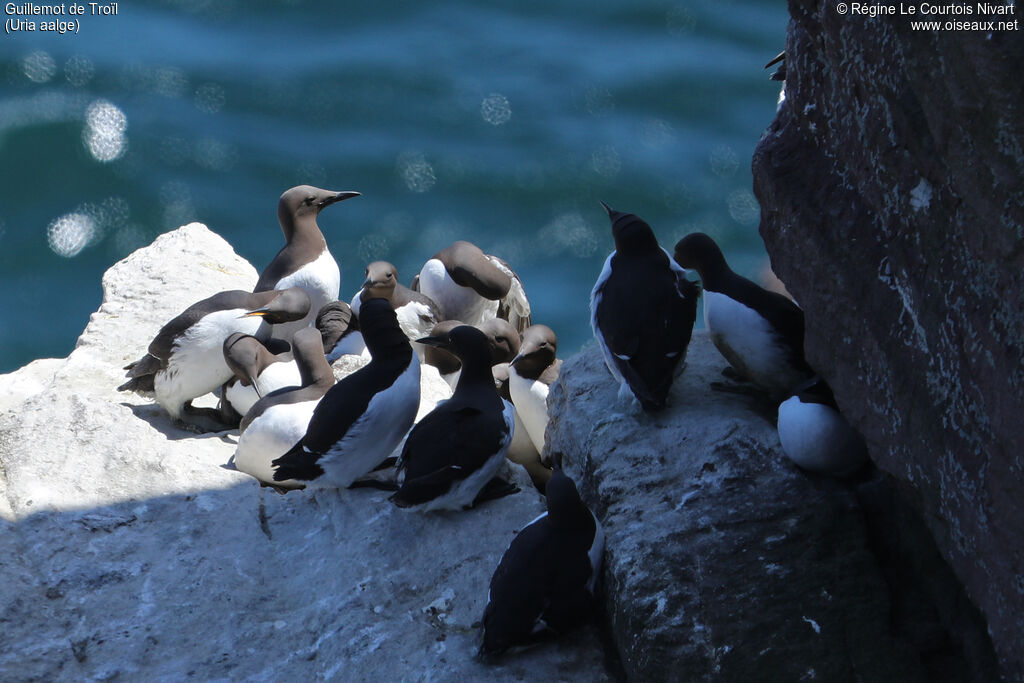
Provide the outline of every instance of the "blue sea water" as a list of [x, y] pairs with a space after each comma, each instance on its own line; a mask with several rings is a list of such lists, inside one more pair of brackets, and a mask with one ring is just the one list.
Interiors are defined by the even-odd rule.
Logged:
[[324, 211], [319, 222], [343, 272], [343, 298], [358, 289], [366, 262], [392, 260], [407, 283], [426, 259], [455, 239], [468, 239], [509, 261], [524, 281], [537, 321], [556, 329], [563, 358], [590, 339], [588, 294], [613, 243], [600, 200], [646, 218], [668, 250], [682, 234], [699, 229], [718, 238], [735, 270], [754, 276], [766, 265], [749, 167], [754, 146], [774, 115], [779, 88], [761, 67], [782, 48], [787, 17], [784, 4], [771, 1], [528, 1], [360, 2], [200, 0], [120, 1], [113, 16], [80, 15], [78, 33], [59, 34], [38, 29], [0, 34], [0, 373], [12, 370], [35, 358], [66, 356], [100, 300], [103, 270], [160, 234], [196, 219], [220, 234], [260, 270], [284, 244], [276, 218], [276, 199], [290, 186], [305, 183], [364, 195]]

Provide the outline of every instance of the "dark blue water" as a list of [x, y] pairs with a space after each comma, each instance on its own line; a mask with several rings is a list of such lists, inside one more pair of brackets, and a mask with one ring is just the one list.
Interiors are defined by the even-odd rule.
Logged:
[[100, 301], [103, 270], [163, 232], [197, 219], [219, 233], [260, 270], [284, 243], [276, 219], [276, 201], [285, 188], [304, 183], [365, 195], [323, 212], [319, 222], [343, 270], [343, 297], [357, 289], [368, 260], [390, 259], [407, 282], [431, 254], [456, 239], [468, 239], [507, 260], [521, 273], [536, 319], [556, 329], [564, 357], [589, 340], [588, 293], [613, 242], [599, 199], [648, 219], [668, 249], [681, 235], [698, 228], [719, 238], [733, 267], [750, 276], [766, 264], [748, 166], [754, 146], [773, 116], [778, 90], [761, 68], [782, 46], [786, 19], [784, 4], [772, 1], [616, 2], [250, 2], [213, 0], [121, 1], [116, 16], [81, 16], [78, 35], [32, 31], [0, 36], [0, 373], [37, 358], [67, 355]]

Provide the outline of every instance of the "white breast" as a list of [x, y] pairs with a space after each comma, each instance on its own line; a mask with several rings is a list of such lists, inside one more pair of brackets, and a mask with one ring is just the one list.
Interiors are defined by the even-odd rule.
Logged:
[[780, 344], [779, 337], [768, 321], [755, 311], [721, 293], [705, 291], [704, 311], [705, 323], [714, 344], [734, 369], [741, 375], [769, 391], [787, 393], [806, 378], [798, 372], [794, 372], [788, 358], [787, 350]]
[[509, 367], [509, 389], [517, 414], [521, 418], [530, 438], [538, 452], [542, 452], [548, 420], [546, 401], [548, 395], [549, 387], [540, 381], [529, 380], [522, 377], [517, 373], [514, 367]]
[[387, 458], [403, 439], [412, 426], [419, 407], [420, 393], [420, 363], [414, 358], [390, 387], [374, 395], [363, 414], [349, 429], [345, 436], [325, 453], [317, 463], [325, 472], [312, 485], [344, 488], [371, 471]]
[[223, 358], [223, 342], [231, 333], [238, 332], [252, 335], [264, 341], [269, 335], [269, 327], [259, 317], [241, 317], [246, 311], [242, 309], [232, 309], [208, 314], [184, 331], [175, 343], [166, 369], [156, 373], [154, 383], [156, 400], [176, 419], [181, 419], [181, 407], [185, 402], [215, 390], [233, 375]]
[[497, 317], [498, 301], [485, 299], [470, 288], [458, 285], [450, 276], [441, 261], [437, 259], [429, 259], [420, 272], [420, 291], [431, 299], [439, 306], [444, 320], [459, 320], [468, 325], [479, 325], [488, 320]]
[[279, 404], [271, 407], [250, 423], [240, 437], [233, 461], [236, 468], [264, 482], [284, 487], [298, 487], [303, 483], [293, 480], [274, 482], [271, 462], [275, 459], [281, 457], [303, 438], [314, 410], [319, 400], [288, 404]]
[[291, 386], [297, 387], [301, 386], [301, 377], [297, 366], [294, 361], [272, 363], [256, 378], [255, 384], [259, 389], [258, 395], [255, 386], [244, 386], [238, 381], [228, 387], [225, 397], [235, 411], [244, 416], [259, 399], [278, 389]]
[[781, 444], [786, 455], [803, 469], [824, 474], [840, 475], [849, 473], [862, 465], [868, 456], [860, 437], [841, 414], [830, 406], [813, 403], [804, 403], [796, 396], [792, 396], [779, 406], [778, 421], [778, 431]]
[[310, 298], [311, 303], [310, 312], [301, 320], [274, 326], [274, 337], [288, 340], [298, 330], [313, 324], [320, 309], [328, 303], [338, 300], [340, 292], [341, 275], [339, 266], [326, 247], [318, 258], [278, 281], [275, 290], [282, 290], [292, 287], [300, 287], [306, 291]]

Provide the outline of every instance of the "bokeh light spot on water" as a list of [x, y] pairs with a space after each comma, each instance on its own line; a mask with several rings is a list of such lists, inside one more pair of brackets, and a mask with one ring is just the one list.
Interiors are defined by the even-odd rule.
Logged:
[[669, 145], [675, 141], [675, 134], [670, 124], [665, 120], [654, 118], [649, 118], [640, 123], [638, 134], [641, 142], [644, 146], [653, 149], [660, 149]]
[[675, 37], [685, 36], [693, 32], [696, 26], [696, 19], [693, 13], [688, 7], [682, 5], [678, 5], [669, 9], [666, 15], [666, 25], [669, 33]]
[[21, 63], [23, 73], [32, 81], [38, 83], [44, 83], [49, 81], [56, 74], [57, 66], [53, 58], [46, 52], [42, 50], [37, 50], [24, 57]]
[[721, 145], [712, 150], [709, 156], [710, 164], [712, 172], [721, 177], [728, 177], [733, 175], [739, 169], [739, 159], [733, 148], [727, 145]]
[[91, 60], [82, 56], [76, 55], [68, 59], [64, 65], [64, 76], [68, 83], [74, 87], [83, 87], [91, 80], [94, 74], [94, 66]]
[[492, 93], [483, 100], [480, 108], [483, 119], [492, 125], [497, 126], [507, 123], [510, 119], [512, 114], [510, 104], [508, 100], [504, 95], [497, 93]]
[[83, 132], [83, 141], [90, 154], [97, 160], [101, 162], [110, 162], [122, 156], [125, 151], [127, 144], [125, 133], [127, 126], [127, 120], [125, 114], [115, 105], [105, 100], [96, 100], [87, 108], [85, 116], [85, 128]]
[[212, 138], [205, 138], [197, 142], [194, 153], [196, 162], [200, 167], [216, 171], [227, 171], [234, 165], [237, 155], [234, 149], [227, 144]]
[[756, 199], [751, 191], [744, 189], [739, 189], [730, 193], [727, 200], [728, 211], [733, 220], [742, 225], [752, 225], [757, 223], [760, 217], [760, 207]]
[[591, 167], [595, 172], [604, 177], [611, 179], [618, 175], [621, 168], [621, 163], [619, 155], [616, 149], [613, 146], [607, 145], [594, 150], [591, 155]]
[[594, 254], [599, 246], [596, 232], [576, 210], [559, 214], [554, 219], [541, 229], [538, 235], [538, 241], [544, 253], [552, 256], [567, 252], [578, 258], [585, 258]]
[[357, 245], [356, 254], [359, 260], [360, 265], [365, 266], [374, 261], [387, 259], [390, 251], [391, 242], [386, 236], [379, 233], [370, 233], [362, 237]]
[[585, 105], [586, 111], [591, 115], [597, 117], [603, 117], [609, 115], [615, 108], [614, 98], [609, 89], [603, 87], [595, 86], [587, 89], [584, 95]]
[[188, 88], [188, 78], [186, 73], [179, 67], [158, 67], [153, 75], [153, 92], [159, 95], [169, 98], [178, 98], [183, 96]]
[[224, 106], [226, 102], [226, 94], [223, 88], [217, 84], [213, 83], [205, 83], [196, 88], [194, 101], [196, 108], [205, 113], [212, 114], [221, 110]]
[[47, 231], [47, 238], [50, 249], [59, 256], [70, 258], [79, 254], [92, 239], [96, 230], [96, 225], [93, 219], [84, 213], [70, 213], [59, 217], [49, 224]]
[[160, 202], [162, 210], [162, 224], [165, 229], [173, 229], [194, 221], [197, 213], [192, 200], [191, 192], [185, 183], [178, 181], [168, 181], [160, 187]]
[[403, 152], [397, 159], [396, 166], [399, 175], [409, 190], [416, 193], [425, 193], [433, 188], [437, 179], [433, 168], [422, 153], [414, 151]]

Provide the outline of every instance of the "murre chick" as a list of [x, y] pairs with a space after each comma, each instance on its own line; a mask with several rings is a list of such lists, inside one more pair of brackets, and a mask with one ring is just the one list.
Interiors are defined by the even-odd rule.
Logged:
[[811, 377], [813, 372], [804, 359], [804, 312], [792, 301], [783, 295], [766, 290], [731, 270], [718, 246], [710, 236], [697, 232], [683, 237], [675, 246], [674, 259], [681, 267], [697, 269], [704, 291], [704, 313], [705, 323], [713, 343], [739, 376], [766, 391], [777, 401], [789, 395], [794, 388]]
[[543, 450], [548, 417], [546, 402], [550, 386], [558, 377], [562, 362], [556, 358], [557, 348], [557, 336], [548, 326], [537, 324], [530, 327], [525, 331], [519, 353], [510, 363], [509, 378], [509, 389], [513, 404], [539, 454]]
[[456, 510], [517, 491], [514, 487], [496, 477], [512, 439], [514, 412], [512, 405], [498, 396], [491, 371], [491, 354], [486, 335], [474, 327], [462, 324], [444, 335], [419, 339], [420, 343], [447, 348], [460, 358], [462, 365], [461, 375], [452, 397], [422, 418], [408, 435], [400, 456], [398, 466], [401, 486], [391, 499], [399, 508], [415, 507], [423, 511], [446, 509]]
[[781, 444], [786, 455], [803, 469], [817, 473], [838, 476], [853, 474], [868, 460], [868, 452], [864, 439], [841, 414], [829, 387], [821, 378], [815, 377], [797, 387], [792, 396], [781, 403], [778, 412], [778, 431]]
[[491, 579], [488, 599], [482, 621], [483, 636], [478, 656], [487, 662], [512, 647], [526, 645], [563, 633], [593, 614], [596, 584], [601, 573], [604, 545], [604, 535], [599, 522], [581, 499], [574, 482], [557, 466], [545, 488], [548, 510], [521, 530], [504, 553]]
[[339, 298], [341, 278], [340, 268], [328, 249], [327, 244], [317, 223], [317, 217], [322, 209], [332, 204], [361, 195], [354, 191], [330, 191], [302, 184], [283, 193], [278, 202], [278, 219], [287, 243], [262, 272], [254, 291], [259, 292], [300, 286], [309, 294], [311, 305], [309, 313], [300, 320], [276, 328], [273, 336], [287, 340], [298, 329], [312, 324], [322, 306]]
[[458, 241], [438, 252], [425, 263], [415, 280], [413, 288], [425, 294], [439, 306], [444, 320], [455, 319], [476, 326], [491, 318], [498, 317], [509, 321], [520, 333], [531, 324], [530, 305], [519, 277], [505, 261], [496, 256], [485, 254], [478, 246], [466, 241]]
[[283, 489], [301, 488], [305, 482], [284, 478], [277, 478], [271, 464], [302, 439], [318, 404], [335, 383], [334, 375], [323, 354], [319, 332], [313, 328], [303, 328], [293, 335], [293, 353], [301, 378], [300, 385], [277, 390], [260, 399], [241, 420], [239, 441], [232, 462], [237, 469], [258, 479], [263, 485]]
[[607, 258], [591, 294], [591, 324], [609, 371], [620, 383], [620, 399], [632, 393], [645, 411], [655, 411], [664, 407], [677, 368], [684, 359], [692, 333], [700, 290], [697, 284], [686, 279], [685, 273], [659, 245], [650, 226], [634, 214], [626, 214], [612, 209], [602, 202], [611, 222], [615, 249]]
[[219, 412], [191, 407], [191, 400], [214, 390], [228, 380], [233, 374], [224, 359], [222, 342], [234, 332], [248, 334], [262, 340], [270, 338], [270, 326], [300, 319], [308, 314], [310, 298], [302, 288], [290, 288], [284, 290], [253, 293], [235, 290], [221, 292], [194, 304], [163, 326], [149, 346], [146, 355], [125, 367], [129, 381], [118, 387], [120, 391], [134, 391], [146, 395], [153, 394], [157, 402], [176, 420], [181, 420], [183, 410], [195, 415], [209, 415], [219, 421]]
[[223, 385], [222, 400], [241, 418], [261, 398], [278, 389], [290, 386], [299, 386], [301, 379], [299, 369], [292, 356], [290, 345], [279, 340], [270, 339], [266, 342], [274, 347], [274, 352], [253, 335], [233, 333], [223, 343], [223, 353], [226, 363], [235, 375]]
[[273, 462], [275, 481], [293, 479], [317, 487], [348, 487], [382, 463], [394, 451], [413, 424], [420, 403], [420, 364], [398, 322], [396, 314], [387, 298], [372, 298], [362, 304], [360, 324], [371, 359], [370, 363], [339, 381], [327, 394], [314, 411], [304, 436]]

